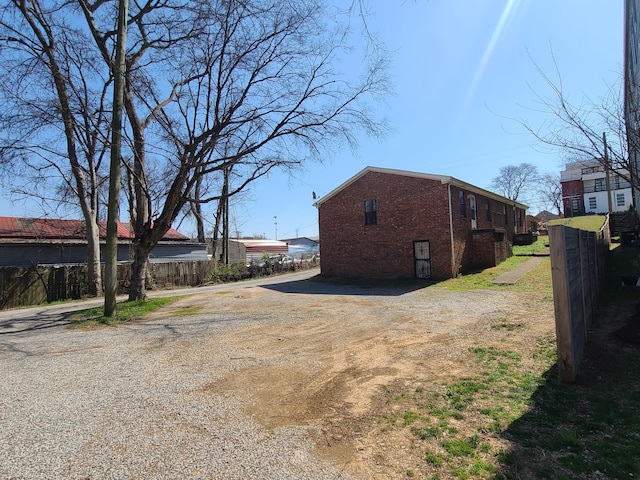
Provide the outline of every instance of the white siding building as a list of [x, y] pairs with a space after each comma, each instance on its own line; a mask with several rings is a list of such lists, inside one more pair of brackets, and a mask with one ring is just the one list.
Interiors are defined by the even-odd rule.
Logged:
[[561, 180], [565, 217], [587, 214], [602, 214], [610, 212], [623, 212], [629, 210], [633, 202], [631, 186], [625, 178], [629, 173], [625, 171], [613, 172], [606, 172], [603, 166], [596, 161], [588, 162], [574, 162], [566, 165], [565, 170], [561, 172]]

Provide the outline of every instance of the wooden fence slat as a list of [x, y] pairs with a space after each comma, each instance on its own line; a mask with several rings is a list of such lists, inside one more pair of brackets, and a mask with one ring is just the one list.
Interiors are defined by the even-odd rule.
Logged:
[[559, 225], [549, 226], [549, 239], [554, 299], [554, 306], [559, 374], [562, 382], [574, 382], [582, 358], [589, 331], [597, 309], [602, 277], [605, 273], [606, 256], [609, 249], [610, 235], [604, 230], [609, 228], [607, 221], [600, 233], [582, 231]]

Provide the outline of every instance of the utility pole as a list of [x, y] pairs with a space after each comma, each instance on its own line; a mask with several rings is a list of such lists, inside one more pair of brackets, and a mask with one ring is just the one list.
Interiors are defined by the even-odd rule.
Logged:
[[106, 247], [105, 252], [105, 294], [104, 317], [113, 317], [116, 312], [117, 274], [117, 250], [118, 246], [117, 231], [119, 216], [119, 197], [121, 177], [120, 173], [122, 117], [124, 90], [125, 61], [128, 9], [128, 0], [119, 0], [117, 36], [116, 43], [116, 60], [112, 70], [114, 81], [112, 127], [112, 137], [110, 157], [110, 168]]
[[229, 265], [229, 237], [230, 233], [229, 220], [229, 181], [230, 169], [229, 165], [225, 165], [224, 170], [223, 199], [224, 204], [223, 211], [223, 259], [225, 265]]
[[276, 241], [278, 237], [277, 228], [277, 216], [274, 216], [275, 235], [275, 239]]

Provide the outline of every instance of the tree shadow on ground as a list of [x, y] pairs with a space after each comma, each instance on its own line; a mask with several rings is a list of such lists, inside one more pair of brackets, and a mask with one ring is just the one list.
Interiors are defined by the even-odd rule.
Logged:
[[635, 304], [627, 303], [607, 306], [602, 308], [598, 325], [590, 333], [589, 342], [585, 347], [584, 356], [575, 382], [571, 384], [560, 384], [557, 365], [545, 373], [542, 384], [531, 397], [531, 408], [526, 414], [510, 424], [503, 434], [513, 447], [506, 454], [496, 478], [519, 479], [609, 479], [634, 478], [640, 475], [640, 346], [635, 341], [640, 330], [640, 318], [637, 314]]
[[68, 317], [76, 312], [70, 312], [62, 314], [55, 312], [48, 311], [44, 310], [29, 317], [19, 318], [11, 318], [4, 320], [0, 320], [0, 335], [7, 335], [45, 329], [68, 325], [71, 323]]

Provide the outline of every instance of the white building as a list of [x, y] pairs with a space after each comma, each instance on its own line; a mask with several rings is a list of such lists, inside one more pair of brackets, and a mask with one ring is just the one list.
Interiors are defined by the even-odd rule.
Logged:
[[588, 214], [602, 214], [610, 212], [621, 212], [629, 210], [633, 202], [631, 186], [625, 178], [629, 173], [625, 170], [620, 170], [616, 172], [608, 171], [596, 160], [569, 163], [561, 173], [561, 180], [564, 210], [566, 217]]

